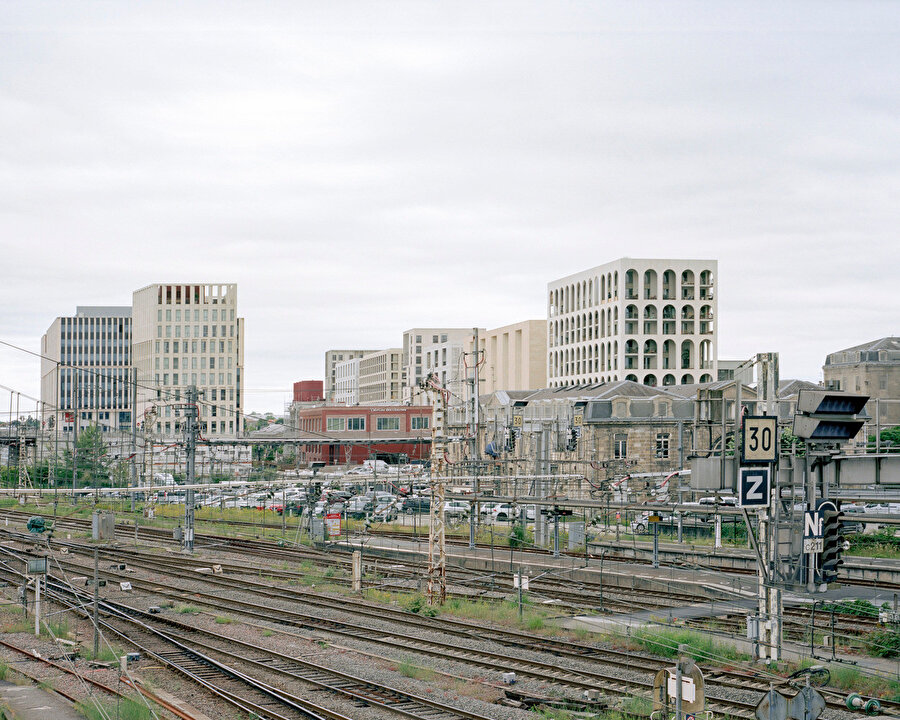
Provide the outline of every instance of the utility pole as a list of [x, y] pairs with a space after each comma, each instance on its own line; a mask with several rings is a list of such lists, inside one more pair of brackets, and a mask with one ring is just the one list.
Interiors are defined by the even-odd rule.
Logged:
[[187, 404], [178, 406], [184, 411], [184, 441], [186, 453], [186, 483], [188, 487], [185, 494], [185, 511], [183, 541], [183, 550], [191, 554], [194, 549], [194, 491], [191, 486], [195, 483], [195, 459], [197, 436], [199, 427], [197, 419], [198, 411], [197, 403], [199, 394], [196, 386], [192, 385], [187, 388], [186, 395]]
[[[131, 478], [131, 485], [133, 488], [137, 486], [137, 470], [136, 465], [137, 443], [137, 422], [136, 418], [137, 400], [137, 371], [135, 367], [133, 374], [132, 382], [131, 425], [132, 440], [131, 455], [131, 464], [130, 468]], [[132, 491], [131, 496], [131, 509], [134, 513], [134, 494]]]
[[[469, 455], [474, 477], [474, 490], [476, 497], [480, 494], [479, 463], [480, 459], [479, 446], [480, 403], [479, 392], [479, 376], [480, 352], [478, 327], [473, 329], [474, 349], [474, 363], [470, 394], [471, 404], [472, 434], [470, 441], [470, 448]], [[475, 522], [478, 509], [477, 504], [472, 504], [469, 521], [469, 549], [475, 549]]]
[[427, 596], [430, 605], [443, 605], [446, 598], [446, 561], [444, 511], [444, 501], [445, 493], [444, 482], [447, 442], [447, 423], [446, 419], [447, 397], [446, 391], [439, 383], [435, 375], [431, 372], [421, 384], [433, 397], [431, 466], [432, 501], [430, 507], [428, 574]]
[[78, 454], [78, 447], [77, 443], [78, 437], [79, 415], [79, 379], [80, 373], [78, 368], [73, 368], [74, 380], [73, 386], [74, 388], [72, 405], [73, 409], [74, 422], [73, 427], [73, 469], [72, 490], [73, 504], [75, 500], [75, 490], [77, 482]]
[[94, 591], [93, 614], [94, 633], [93, 644], [93, 648], [94, 658], [96, 659], [99, 653], [99, 628], [98, 615], [99, 593], [98, 553], [98, 549], [94, 547], [94, 572], [93, 579]]
[[[758, 572], [759, 590], [758, 594], [760, 623], [760, 649], [761, 659], [765, 659], [765, 653], [768, 652], [768, 663], [777, 663], [780, 657], [782, 645], [782, 626], [783, 604], [782, 589], [776, 585], [779, 577], [778, 534], [778, 510], [780, 502], [778, 484], [776, 480], [767, 506], [759, 511], [758, 527], [760, 552], [762, 564]], [[759, 353], [757, 357], [757, 398], [765, 403], [765, 415], [776, 415], [776, 402], [779, 380], [778, 353]], [[777, 479], [777, 461], [772, 472]], [[766, 575], [770, 580], [767, 584]]]

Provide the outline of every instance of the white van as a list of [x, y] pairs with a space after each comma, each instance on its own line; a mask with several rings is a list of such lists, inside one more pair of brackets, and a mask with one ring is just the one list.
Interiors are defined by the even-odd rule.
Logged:
[[383, 473], [389, 472], [392, 467], [382, 460], [372, 459], [368, 459], [363, 462], [362, 467], [368, 470]]

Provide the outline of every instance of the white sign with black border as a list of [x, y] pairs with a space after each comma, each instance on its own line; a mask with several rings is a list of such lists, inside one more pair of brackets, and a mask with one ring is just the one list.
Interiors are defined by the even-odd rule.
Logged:
[[770, 487], [770, 480], [771, 476], [769, 467], [741, 467], [740, 471], [739, 494], [739, 507], [751, 508], [768, 506], [771, 492]]

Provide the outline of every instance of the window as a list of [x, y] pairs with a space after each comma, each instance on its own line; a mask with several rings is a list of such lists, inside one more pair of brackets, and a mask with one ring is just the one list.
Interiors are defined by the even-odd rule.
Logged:
[[345, 418], [341, 417], [327, 417], [326, 420], [326, 427], [327, 431], [341, 431], [345, 430]]
[[623, 459], [627, 457], [627, 433], [616, 433], [614, 436], [614, 457], [617, 459]]
[[429, 417], [425, 415], [421, 416], [415, 416], [411, 417], [411, 430], [429, 429]]
[[669, 459], [670, 433], [657, 433], [656, 438], [656, 444], [655, 457], [658, 459]]
[[365, 431], [365, 417], [352, 417], [347, 419], [347, 430]]
[[376, 418], [376, 430], [381, 431], [388, 431], [390, 430], [399, 431], [400, 427], [400, 418], [395, 416], [396, 417], [380, 417]]

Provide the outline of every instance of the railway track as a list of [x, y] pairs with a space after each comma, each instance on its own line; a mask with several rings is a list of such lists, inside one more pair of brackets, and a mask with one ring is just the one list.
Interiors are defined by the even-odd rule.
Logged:
[[[507, 653], [494, 653], [460, 647], [459, 639], [445, 644], [435, 640], [423, 641], [417, 634], [362, 629], [357, 622], [345, 623], [293, 611], [280, 610], [274, 618], [272, 604], [224, 599], [213, 593], [171, 593], [171, 596], [207, 606], [218, 612], [225, 612], [366, 641], [402, 651], [410, 651], [456, 661], [490, 670], [514, 671], [521, 675], [575, 689], [600, 689], [608, 693], [622, 695], [648, 695], [652, 684], [652, 674], [671, 663], [622, 651], [601, 649], [588, 645], [541, 638], [513, 631], [499, 630], [457, 620], [425, 618], [400, 610], [370, 605], [348, 598], [328, 599], [309, 592], [287, 588], [291, 595], [333, 609], [358, 614], [383, 621], [388, 616], [405, 626], [413, 625], [418, 629], [452, 634], [457, 637], [483, 641], [590, 662], [600, 666], [615, 666], [648, 673], [648, 677], [641, 681], [623, 681], [621, 676], [599, 671], [560, 671], [556, 663], [511, 660]], [[766, 691], [774, 677], [758, 673], [713, 670], [707, 675], [710, 686], [710, 708], [737, 717], [750, 717], [755, 701], [738, 707], [734, 700], [716, 700], [715, 686], [744, 690]], [[219, 576], [201, 578], [219, 587], [243, 589], [258, 596], [283, 599], [284, 589], [273, 591], [269, 585]], [[181, 576], [169, 566], [169, 572], [177, 577], [196, 580], [196, 561], [172, 558], [173, 563], [186, 568]], [[154, 564], [152, 559], [137, 557], [132, 560], [149, 568]], [[158, 583], [141, 584], [146, 591], [159, 590]], [[839, 700], [834, 700], [831, 707], [841, 708]], [[133, 583], [133, 575], [122, 575]], [[84, 565], [74, 567], [84, 571]]]
[[[251, 668], [262, 674], [275, 674], [306, 685], [342, 696], [358, 707], [377, 706], [394, 714], [414, 720], [490, 720], [487, 716], [451, 706], [433, 699], [415, 695], [246, 642], [120, 603], [104, 601], [100, 603], [105, 629], [241, 710], [269, 720], [291, 720], [295, 718], [326, 718], [330, 720], [349, 720], [349, 716], [308, 700], [251, 675], [245, 668]], [[47, 591], [50, 598], [76, 611], [83, 611], [92, 599], [66, 582], [48, 575]], [[5, 574], [18, 575], [7, 567]], [[227, 662], [215, 656], [229, 658]]]

